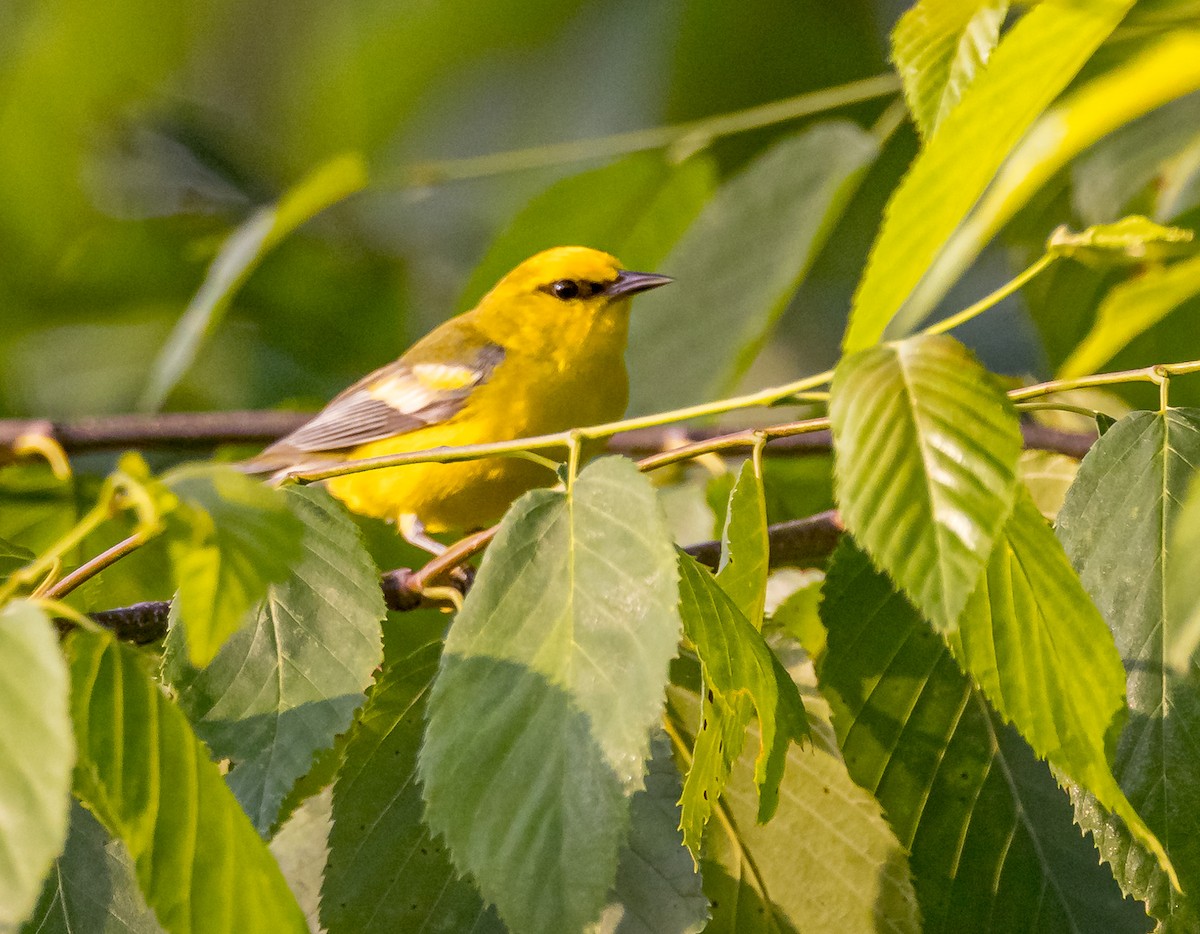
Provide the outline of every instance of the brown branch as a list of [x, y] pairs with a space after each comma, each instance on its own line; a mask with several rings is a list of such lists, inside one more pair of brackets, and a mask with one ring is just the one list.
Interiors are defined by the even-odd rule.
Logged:
[[[31, 434], [51, 438], [70, 454], [130, 448], [210, 448], [229, 443], [264, 444], [274, 441], [303, 424], [312, 413], [250, 410], [244, 411], [149, 415], [131, 414], [82, 418], [73, 420], [19, 419], [0, 420], [0, 452], [11, 451], [18, 438]], [[610, 439], [609, 450], [632, 457], [643, 457], [667, 451], [677, 446], [730, 435], [730, 429], [692, 428], [685, 430], [675, 425], [627, 432]], [[1067, 432], [1032, 423], [1023, 425], [1026, 447], [1082, 457], [1095, 440], [1094, 432]], [[828, 453], [832, 444], [828, 430], [772, 439], [765, 451], [770, 455]], [[752, 430], [746, 430], [745, 449], [753, 447]]]
[[[832, 551], [843, 530], [835, 511], [827, 511], [807, 518], [771, 525], [769, 531], [771, 567], [794, 566], [809, 567], [821, 564]], [[154, 601], [89, 614], [93, 620], [114, 632], [119, 638], [141, 644], [152, 643], [166, 634], [170, 602]], [[443, 603], [425, 600], [421, 592], [423, 585], [456, 566], [448, 561], [439, 573], [424, 573], [434, 562], [419, 571], [400, 568], [384, 573], [380, 580], [388, 610], [404, 612], [424, 607], [445, 607]], [[720, 553], [720, 541], [706, 541], [683, 549], [704, 564], [715, 569]], [[469, 574], [454, 582], [464, 592], [470, 579]]]

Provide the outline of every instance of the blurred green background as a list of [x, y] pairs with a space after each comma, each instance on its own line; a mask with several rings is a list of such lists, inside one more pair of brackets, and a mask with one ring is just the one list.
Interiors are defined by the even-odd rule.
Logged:
[[[228, 232], [328, 158], [347, 151], [362, 153], [372, 177], [369, 189], [319, 216], [267, 256], [167, 403], [172, 410], [318, 404], [370, 368], [384, 363], [431, 325], [460, 309], [469, 274], [516, 211], [555, 180], [600, 164], [585, 162], [424, 187], [404, 185], [405, 165], [578, 139], [708, 116], [887, 71], [884, 41], [900, 5], [878, 2], [654, 0], [357, 0], [345, 3], [118, 0], [17, 0], [0, 6], [0, 403], [3, 416], [61, 416], [131, 410], [143, 388], [152, 362]], [[863, 193], [837, 255], [823, 262], [807, 291], [807, 352], [785, 368], [827, 363], [880, 203], [912, 150], [912, 138]], [[794, 122], [721, 140], [709, 150], [719, 177], [727, 177], [774, 140], [804, 125]], [[887, 100], [842, 111], [868, 125]]]
[[[699, 401], [696, 374], [680, 380], [663, 361], [693, 358], [700, 369], [735, 354], [745, 366], [699, 393], [788, 381], [834, 363], [844, 318], [887, 198], [917, 148], [907, 121], [889, 133], [797, 290], [783, 282], [784, 303], [743, 326], [734, 310], [704, 308], [729, 294], [705, 285], [780, 239], [768, 226], [755, 231], [750, 204], [738, 238], [715, 236], [695, 268], [671, 269], [669, 249], [721, 184], [806, 126], [835, 117], [854, 121], [866, 133], [898, 98], [893, 94], [809, 118], [623, 160], [594, 159], [433, 184], [413, 180], [412, 165], [577, 140], [698, 119], [888, 72], [887, 35], [906, 4], [897, 0], [507, 0], [357, 0], [341, 3], [202, 0], [7, 0], [0, 16], [0, 416], [62, 416], [130, 411], [144, 391], [152, 364], [228, 234], [334, 155], [359, 153], [369, 169], [369, 188], [321, 214], [265, 256], [165, 403], [174, 410], [318, 405], [368, 370], [386, 362], [437, 322], [470, 305], [519, 242], [578, 240], [690, 280], [639, 301], [635, 339], [665, 342], [653, 362], [633, 367], [635, 410]], [[1146, 189], [1130, 161], [1154, 167], [1143, 146], [1131, 154], [1114, 145], [1057, 179], [980, 260], [943, 304], [957, 309], [1002, 283], [1034, 255], [1054, 225], [1114, 219]], [[988, 365], [1004, 373], [1047, 375], [1087, 327], [1109, 277], [1071, 264], [960, 331]], [[1163, 153], [1176, 152], [1198, 102], [1190, 98], [1172, 106], [1190, 108], [1126, 136], [1164, 140]], [[594, 176], [520, 212], [556, 181], [607, 166]], [[1172, 216], [1187, 219], [1200, 197], [1181, 197]], [[1169, 348], [1181, 346], [1173, 328], [1159, 329]], [[1162, 348], [1134, 346], [1136, 358]]]

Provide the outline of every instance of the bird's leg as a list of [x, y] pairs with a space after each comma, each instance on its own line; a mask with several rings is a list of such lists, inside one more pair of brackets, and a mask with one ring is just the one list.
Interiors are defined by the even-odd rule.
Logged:
[[[426, 533], [424, 525], [415, 514], [405, 513], [400, 515], [397, 524], [402, 537], [411, 544], [438, 557], [447, 550], [447, 546], [433, 539]], [[427, 587], [422, 590], [429, 597], [443, 597], [450, 598], [457, 608], [461, 608], [461, 598], [473, 579], [473, 569], [462, 567], [456, 567], [448, 574], [452, 582], [452, 587]]]
[[426, 532], [424, 525], [416, 515], [411, 513], [405, 513], [400, 515], [397, 523], [400, 533], [405, 540], [416, 547], [428, 552], [434, 556], [438, 556], [445, 552], [447, 547], [429, 536]]

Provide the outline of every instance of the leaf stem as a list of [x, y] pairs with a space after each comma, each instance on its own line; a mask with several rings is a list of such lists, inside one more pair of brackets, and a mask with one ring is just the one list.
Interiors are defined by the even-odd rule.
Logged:
[[86, 562], [46, 589], [41, 596], [51, 599], [61, 599], [79, 586], [119, 560], [139, 548], [154, 536], [156, 529], [152, 527], [143, 527], [138, 531]]
[[375, 187], [423, 187], [452, 181], [473, 179], [526, 170], [552, 167], [577, 162], [610, 158], [637, 152], [672, 147], [689, 152], [707, 145], [716, 139], [793, 120], [849, 105], [896, 94], [900, 88], [897, 76], [890, 72], [733, 112], [726, 113], [677, 124], [648, 128], [588, 139], [569, 141], [495, 153], [414, 164], [381, 176]]
[[[90, 534], [112, 515], [114, 488], [110, 482], [102, 492], [96, 504], [69, 530], [31, 563], [15, 571], [0, 590], [0, 603], [5, 602], [23, 587], [31, 584], [58, 565], [63, 555], [77, 546]], [[47, 594], [53, 588], [47, 588]]]
[[1055, 254], [1046, 253], [1011, 280], [982, 299], [957, 313], [937, 322], [922, 330], [922, 334], [942, 334], [971, 320], [1015, 292], [1047, 268], [1059, 257]]

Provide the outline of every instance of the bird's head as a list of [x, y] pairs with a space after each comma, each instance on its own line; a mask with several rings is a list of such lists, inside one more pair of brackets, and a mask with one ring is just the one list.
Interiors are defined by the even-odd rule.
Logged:
[[580, 246], [564, 246], [545, 250], [524, 261], [502, 278], [480, 303], [479, 310], [488, 317], [504, 321], [508, 327], [543, 327], [561, 334], [578, 330], [586, 332], [599, 322], [608, 321], [623, 330], [629, 314], [629, 299], [635, 294], [672, 282], [668, 276], [624, 270], [616, 258], [604, 252]]

